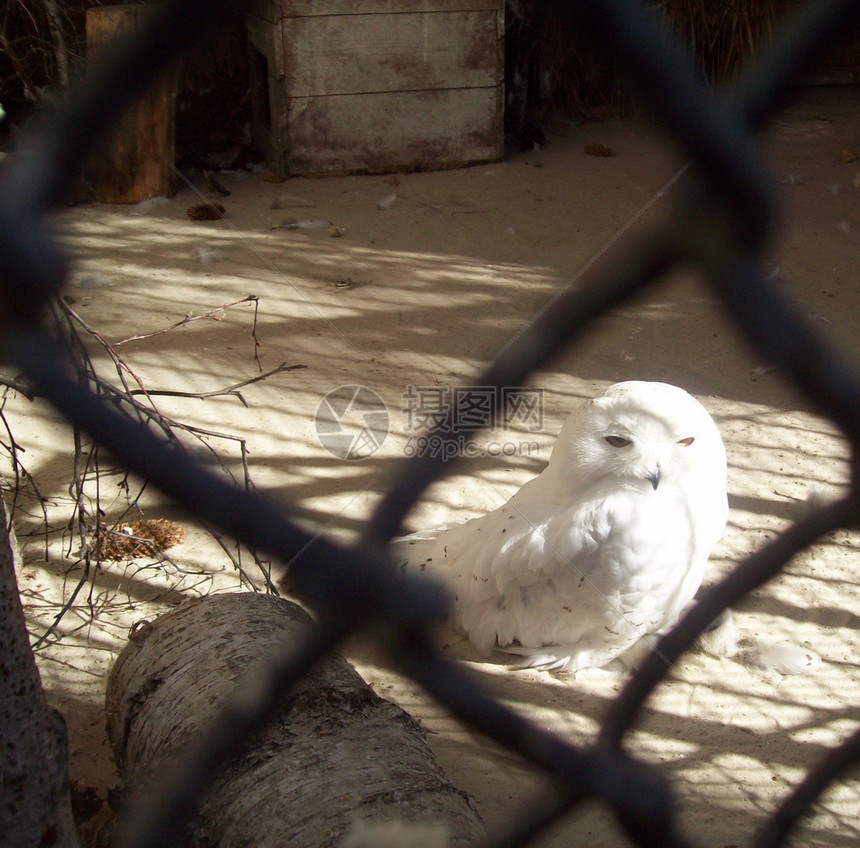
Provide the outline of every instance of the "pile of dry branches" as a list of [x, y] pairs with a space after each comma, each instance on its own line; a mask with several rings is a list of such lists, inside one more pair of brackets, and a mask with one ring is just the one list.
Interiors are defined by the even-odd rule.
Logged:
[[[280, 365], [264, 372], [259, 363], [256, 330], [258, 300], [254, 295], [198, 313], [191, 313], [164, 328], [112, 342], [88, 323], [62, 298], [56, 299], [51, 322], [77, 362], [80, 378], [89, 382], [101, 394], [159, 432], [171, 442], [204, 451], [240, 488], [252, 489], [245, 440], [239, 436], [194, 426], [161, 413], [155, 400], [161, 395], [195, 397], [229, 396], [246, 405], [241, 388], [297, 366]], [[106, 560], [131, 562], [138, 559], [156, 561], [161, 569], [170, 569], [173, 581], [206, 583], [207, 574], [193, 574], [171, 559], [167, 549], [183, 540], [184, 529], [165, 519], [144, 520], [140, 505], [146, 484], [133, 479], [76, 427], [73, 433], [71, 478], [68, 482], [69, 508], [60, 510], [62, 523], [49, 519], [48, 499], [40, 489], [38, 475], [30, 472], [5, 410], [17, 395], [33, 398], [26, 383], [0, 373], [0, 457], [5, 453], [7, 460], [1, 477], [12, 515], [19, 509], [30, 516], [29, 525], [40, 523], [48, 559], [50, 539], [60, 533], [63, 539], [63, 557], [73, 578], [50, 626], [36, 636], [35, 648], [52, 639], [67, 611], [83, 597], [91, 619], [97, 621], [101, 604], [95, 597], [96, 577]], [[244, 306], [254, 310], [250, 334], [257, 375], [236, 384], [205, 393], [153, 389], [144, 385], [122, 354], [123, 345], [173, 331], [193, 321], [221, 318], [226, 310]], [[271, 565], [209, 529], [245, 587], [277, 593], [272, 579]], [[116, 378], [112, 383], [97, 374], [89, 352], [93, 346], [107, 356], [114, 366]], [[232, 472], [217, 450], [218, 444], [238, 447], [242, 473]], [[248, 558], [254, 559], [250, 571], [245, 563]]]

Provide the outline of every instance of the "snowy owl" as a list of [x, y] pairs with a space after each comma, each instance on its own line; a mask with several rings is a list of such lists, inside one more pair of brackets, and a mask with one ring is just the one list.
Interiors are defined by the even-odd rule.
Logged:
[[627, 667], [635, 665], [649, 648], [649, 637], [671, 627], [699, 589], [710, 552], [723, 533], [728, 516], [725, 448], [715, 423], [700, 403], [681, 388], [662, 383], [630, 381], [612, 385], [567, 419], [545, 469], [502, 506], [482, 517], [394, 540], [393, 554], [404, 569], [428, 569], [444, 579], [454, 592], [454, 619], [480, 653], [487, 655], [496, 647], [521, 656], [523, 665], [554, 671], [574, 672], [579, 669], [604, 666], [617, 658]]

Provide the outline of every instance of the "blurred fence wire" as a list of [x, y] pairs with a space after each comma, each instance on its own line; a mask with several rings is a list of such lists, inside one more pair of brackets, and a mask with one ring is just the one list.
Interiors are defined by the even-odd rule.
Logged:
[[[361, 629], [376, 637], [395, 667], [416, 681], [455, 716], [525, 759], [551, 779], [556, 790], [533, 800], [528, 814], [488, 840], [494, 846], [523, 845], [583, 800], [596, 797], [611, 806], [631, 839], [640, 846], [692, 845], [676, 826], [670, 784], [662, 772], [633, 758], [622, 746], [650, 692], [666, 677], [671, 665], [720, 612], [777, 574], [792, 556], [834, 529], [857, 524], [860, 511], [857, 451], [860, 446], [860, 378], [842, 356], [815, 333], [762, 272], [761, 253], [773, 221], [771, 191], [754, 135], [788, 98], [794, 80], [820, 51], [860, 20], [857, 0], [808, 0], [795, 6], [775, 31], [772, 45], [726, 93], [707, 88], [690, 57], [646, 7], [635, 0], [556, 1], [555, 7], [623, 66], [639, 86], [659, 124], [691, 159], [673, 216], [639, 238], [577, 285], [563, 290], [510, 341], [474, 384], [484, 386], [521, 385], [529, 374], [578, 341], [594, 319], [655, 284], [680, 261], [701, 268], [715, 294], [757, 353], [781, 370], [842, 432], [852, 449], [853, 488], [843, 500], [817, 508], [742, 562], [666, 635], [612, 703], [594, 746], [581, 749], [531, 724], [482, 691], [460, 666], [442, 656], [432, 640], [432, 627], [447, 611], [443, 590], [419, 577], [400, 574], [387, 560], [386, 545], [428, 485], [447, 471], [443, 451], [406, 460], [354, 546], [346, 547], [303, 530], [280, 508], [212, 473], [136, 419], [133, 410], [114, 399], [108, 404], [74, 368], [72, 358], [43, 321], [65, 280], [68, 260], [49, 230], [45, 215], [74, 186], [96, 138], [103, 137], [120, 113], [189, 47], [215, 29], [236, 4], [223, 0], [176, 0], [158, 5], [148, 26], [111, 54], [65, 104], [43, 117], [0, 178], [0, 359], [19, 368], [36, 391], [119, 460], [208, 523], [286, 564], [293, 590], [317, 613], [318, 625], [271, 666], [254, 690], [257, 696], [229, 706], [204, 740], [175, 768], [174, 777], [147, 806], [133, 811], [124, 847], [147, 848], [168, 844], [194, 809], [226, 755], [273, 714], [288, 689], [349, 634]], [[810, 767], [810, 771], [752, 842], [759, 848], [780, 845], [826, 787], [860, 757], [860, 732]], [[432, 435], [443, 443], [457, 432], [443, 421]]]

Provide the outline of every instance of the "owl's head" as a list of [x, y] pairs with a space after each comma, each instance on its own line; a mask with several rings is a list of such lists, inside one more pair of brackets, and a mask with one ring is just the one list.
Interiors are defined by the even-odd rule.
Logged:
[[612, 385], [592, 400], [564, 425], [550, 460], [550, 469], [561, 478], [568, 475], [574, 487], [590, 480], [609, 478], [621, 485], [654, 488], [675, 484], [720, 488], [725, 492], [726, 462], [724, 446], [716, 426], [704, 407], [683, 389], [664, 383], [629, 381]]

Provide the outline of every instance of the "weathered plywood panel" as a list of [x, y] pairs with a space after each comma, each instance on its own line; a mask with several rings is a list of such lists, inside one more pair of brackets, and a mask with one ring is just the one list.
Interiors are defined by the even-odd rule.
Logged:
[[257, 7], [248, 20], [249, 38], [259, 54], [254, 63], [254, 137], [278, 175], [392, 171], [451, 167], [502, 158], [504, 0], [270, 0]]
[[329, 172], [415, 170], [438, 168], [499, 159], [502, 153], [499, 120], [501, 91], [497, 88], [412, 92], [397, 92], [291, 99], [288, 108], [288, 141], [283, 169], [289, 174], [312, 174]]
[[358, 93], [494, 86], [500, 84], [501, 64], [499, 56], [500, 45], [494, 12], [470, 12], [308, 17], [283, 19], [285, 86], [291, 97], [301, 97]]
[[280, 14], [287, 16], [333, 16], [363, 14], [451, 11], [498, 10], [499, 0], [282, 0], [271, 5], [276, 9], [280, 6]]
[[249, 16], [273, 24], [285, 18], [374, 14], [398, 14], [420, 12], [488, 11], [500, 12], [505, 0], [262, 0], [254, 4]]

